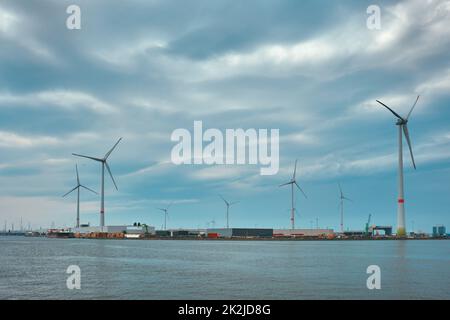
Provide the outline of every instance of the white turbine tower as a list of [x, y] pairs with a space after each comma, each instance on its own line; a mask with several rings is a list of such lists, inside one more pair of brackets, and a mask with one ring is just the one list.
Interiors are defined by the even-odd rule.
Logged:
[[104, 227], [105, 226], [105, 222], [104, 213], [105, 213], [104, 206], [104, 180], [105, 166], [108, 171], [116, 190], [118, 190], [117, 186], [112, 174], [109, 166], [107, 162], [107, 160], [110, 155], [115, 148], [122, 139], [121, 137], [112, 148], [107, 152], [103, 158], [97, 158], [78, 154], [72, 153], [72, 155], [76, 156], [90, 159], [101, 163], [101, 168], [102, 172], [101, 177], [101, 198], [100, 219], [100, 227]]
[[294, 204], [294, 184], [301, 191], [305, 198], [307, 198], [306, 194], [304, 192], [298, 184], [296, 180], [296, 174], [297, 160], [296, 160], [293, 174], [292, 179], [288, 182], [281, 185], [280, 186], [280, 187], [288, 185], [291, 185], [291, 227], [293, 231], [295, 228], [295, 212], [296, 210]]
[[340, 230], [342, 234], [344, 231], [344, 201], [348, 201], [352, 202], [352, 200], [344, 196], [340, 183], [337, 185], [339, 186], [340, 196], [340, 214], [341, 212], [340, 219]]
[[414, 169], [416, 169], [416, 167], [412, 150], [411, 142], [407, 125], [409, 118], [415, 107], [418, 101], [419, 97], [418, 95], [416, 100], [405, 119], [402, 117], [392, 109], [385, 104], [376, 99], [376, 101], [388, 109], [398, 119], [396, 123], [398, 127], [398, 167], [398, 194], [397, 229], [397, 236], [401, 237], [406, 236], [405, 214], [404, 201], [404, 188], [403, 165], [403, 134], [404, 134], [408, 145]]
[[173, 203], [172, 201], [166, 208], [157, 208], [160, 210], [164, 212], [164, 230], [168, 230], [166, 228], [167, 224], [168, 210]]
[[76, 227], [79, 228], [80, 226], [80, 187], [81, 187], [87, 190], [96, 194], [98, 194], [98, 193], [91, 189], [85, 186], [80, 183], [79, 175], [77, 166], [76, 164], [76, 169], [77, 183], [76, 187], [75, 187], [68, 192], [61, 197], [63, 197], [67, 196], [67, 195], [76, 190], [77, 190], [77, 208]]
[[220, 195], [219, 195], [224, 202], [225, 202], [226, 206], [226, 220], [227, 222], [226, 227], [228, 230], [229, 226], [229, 209], [231, 206], [236, 204], [240, 202], [239, 201], [233, 202], [231, 203], [226, 200]]

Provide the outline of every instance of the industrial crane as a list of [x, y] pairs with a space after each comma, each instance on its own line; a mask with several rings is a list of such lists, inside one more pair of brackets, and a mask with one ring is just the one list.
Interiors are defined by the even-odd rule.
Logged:
[[369, 214], [367, 223], [366, 224], [365, 229], [365, 233], [368, 237], [369, 233], [369, 227], [371, 219], [371, 214]]

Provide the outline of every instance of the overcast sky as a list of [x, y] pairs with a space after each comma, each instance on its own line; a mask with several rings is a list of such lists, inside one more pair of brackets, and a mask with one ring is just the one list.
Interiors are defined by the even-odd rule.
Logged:
[[[217, 227], [225, 225], [225, 207], [218, 194], [238, 203], [230, 212], [230, 226], [290, 227], [290, 189], [277, 187], [290, 179], [295, 159], [299, 158], [298, 181], [309, 198], [296, 195], [297, 227], [319, 226], [339, 229], [338, 181], [352, 202], [345, 205], [345, 229], [363, 229], [370, 212], [375, 224], [395, 226], [397, 198], [397, 129], [393, 115], [374, 102], [378, 98], [405, 115], [418, 95], [422, 95], [409, 123], [417, 167], [415, 172], [405, 147], [406, 228], [430, 232], [433, 224], [450, 224], [450, 58], [450, 1], [268, 1], [158, 1], [23, 1], [1, 0], [0, 5], [0, 220], [10, 223], [47, 227], [54, 221], [56, 225], [71, 226], [75, 224], [76, 194], [60, 197], [76, 185], [75, 164], [79, 166], [81, 183], [95, 190], [100, 191], [100, 165], [90, 160], [72, 157], [72, 152], [102, 157], [120, 136], [124, 138], [109, 159], [119, 192], [106, 176], [106, 225], [126, 224], [138, 221], [161, 227], [164, 215], [156, 209], [173, 201], [167, 227], [203, 227], [214, 219]], [[170, 153], [175, 143], [170, 140], [171, 132], [179, 127], [193, 131], [193, 120], [201, 120], [205, 128], [280, 129], [280, 172], [273, 176], [261, 176], [256, 165], [207, 166], [171, 164]], [[82, 191], [81, 222], [98, 225], [100, 200], [98, 196]], [[68, 30], [66, 7], [75, 3], [81, 7], [81, 30]], [[381, 31], [366, 28], [367, 8], [372, 3], [381, 7]]]

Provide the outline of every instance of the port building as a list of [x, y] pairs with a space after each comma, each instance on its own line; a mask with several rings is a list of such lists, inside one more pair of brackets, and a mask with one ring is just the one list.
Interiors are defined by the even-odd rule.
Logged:
[[239, 238], [269, 238], [273, 237], [273, 229], [259, 228], [207, 228], [206, 233], [209, 238], [234, 238], [232, 237]]
[[334, 230], [332, 229], [277, 229], [273, 230], [273, 236], [276, 237], [329, 237], [334, 236]]
[[385, 236], [392, 236], [392, 226], [372, 226], [368, 228], [370, 235], [376, 235], [374, 236], [380, 235], [380, 231], [383, 232]]
[[156, 231], [156, 235], [168, 237], [185, 237], [192, 238], [201, 237], [206, 235], [206, 230], [204, 229], [185, 229], [181, 228], [179, 229], [159, 230]]
[[139, 226], [125, 225], [121, 225], [117, 226], [106, 226], [102, 227], [98, 226], [88, 226], [76, 228], [71, 228], [71, 232], [80, 234], [103, 233], [115, 234], [122, 233], [124, 234], [126, 238], [133, 238], [133, 237], [137, 238], [141, 235], [148, 234], [155, 235], [155, 227], [143, 225]]
[[441, 237], [446, 236], [446, 230], [445, 226], [441, 225], [437, 225], [439, 226], [433, 226], [432, 231], [433, 238], [434, 237]]

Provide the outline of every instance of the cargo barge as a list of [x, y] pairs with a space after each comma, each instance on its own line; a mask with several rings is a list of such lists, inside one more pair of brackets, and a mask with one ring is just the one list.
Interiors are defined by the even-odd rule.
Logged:
[[68, 230], [60, 229], [49, 229], [47, 232], [46, 237], [51, 238], [61, 238], [65, 239], [69, 238], [73, 238], [75, 237], [74, 233]]

